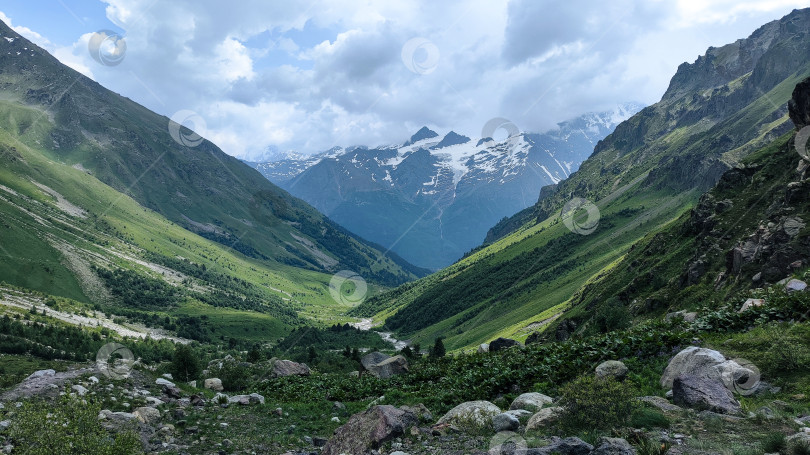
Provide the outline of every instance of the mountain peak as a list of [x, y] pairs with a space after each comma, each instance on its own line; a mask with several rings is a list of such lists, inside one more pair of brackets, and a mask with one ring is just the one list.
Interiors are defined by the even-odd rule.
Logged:
[[434, 150], [454, 145], [462, 144], [470, 141], [470, 138], [466, 136], [460, 135], [451, 130], [439, 143], [430, 148]]
[[415, 143], [422, 140], [436, 137], [440, 136], [436, 132], [430, 129], [426, 126], [424, 126], [411, 137], [403, 146], [407, 146]]

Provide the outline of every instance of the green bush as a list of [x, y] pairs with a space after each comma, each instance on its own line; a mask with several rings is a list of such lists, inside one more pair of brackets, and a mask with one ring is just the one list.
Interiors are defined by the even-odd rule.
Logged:
[[791, 441], [786, 444], [787, 448], [786, 451], [787, 455], [810, 455], [810, 444], [805, 440], [799, 439]]
[[632, 321], [632, 317], [626, 307], [616, 299], [614, 298], [607, 301], [604, 306], [599, 308], [593, 318], [594, 329], [600, 333], [606, 333], [618, 330], [622, 330], [630, 327]]
[[226, 391], [235, 392], [245, 390], [251, 382], [252, 376], [252, 369], [244, 367], [235, 361], [224, 361], [221, 367], [211, 369], [211, 376], [220, 378], [222, 382], [223, 387]]
[[577, 378], [560, 388], [562, 396], [560, 403], [564, 410], [560, 414], [559, 424], [562, 430], [572, 433], [597, 430], [607, 430], [627, 425], [631, 416], [638, 407], [635, 390], [632, 385], [609, 378], [596, 379], [591, 373]]
[[777, 432], [774, 432], [767, 434], [761, 443], [762, 450], [766, 453], [781, 453], [786, 447], [786, 437], [784, 434]]
[[657, 428], [669, 428], [671, 423], [669, 419], [665, 415], [658, 411], [650, 409], [638, 409], [632, 416], [630, 420], [630, 425], [634, 428], [652, 429]]
[[14, 453], [26, 455], [125, 455], [142, 453], [142, 448], [137, 435], [131, 431], [120, 431], [113, 435], [109, 434], [99, 423], [98, 416], [101, 406], [93, 403], [88, 404], [78, 399], [66, 395], [55, 403], [40, 401], [25, 403], [14, 418], [9, 430], [10, 436], [16, 448]]

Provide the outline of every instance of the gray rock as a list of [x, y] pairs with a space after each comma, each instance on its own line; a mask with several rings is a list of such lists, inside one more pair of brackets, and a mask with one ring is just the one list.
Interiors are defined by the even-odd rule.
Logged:
[[613, 377], [617, 380], [621, 381], [625, 379], [629, 371], [626, 365], [620, 361], [610, 360], [602, 363], [596, 367], [595, 372], [596, 377], [599, 378]]
[[589, 455], [636, 455], [636, 451], [625, 439], [617, 438], [602, 438], [594, 451]]
[[551, 407], [547, 408], [543, 408], [532, 416], [526, 424], [525, 432], [528, 432], [540, 429], [548, 426], [556, 422], [559, 414], [564, 409], [560, 407]]
[[535, 412], [539, 411], [544, 406], [553, 402], [552, 398], [540, 393], [532, 392], [534, 393], [525, 393], [518, 396], [511, 404], [509, 410], [518, 410], [520, 409]]
[[449, 411], [438, 421], [438, 425], [445, 424], [451, 424], [460, 427], [465, 427], [478, 430], [491, 428], [493, 417], [501, 413], [500, 409], [492, 403], [487, 401], [472, 401], [460, 404]]
[[483, 343], [479, 345], [477, 352], [480, 353], [488, 353], [489, 351], [489, 344], [487, 343]]
[[386, 379], [409, 372], [409, 367], [407, 359], [401, 355], [397, 355], [381, 362], [365, 368], [373, 375], [382, 379]]
[[26, 378], [26, 380], [50, 376], [54, 376], [56, 374], [55, 370], [51, 369], [47, 369], [43, 370], [39, 370], [33, 373]]
[[380, 352], [376, 351], [367, 354], [361, 358], [361, 363], [366, 370], [367, 370], [372, 366], [389, 359], [392, 357]]
[[520, 427], [520, 422], [518, 418], [513, 415], [506, 413], [496, 414], [492, 419], [493, 428], [496, 433], [504, 431], [515, 431]]
[[701, 411], [706, 410], [722, 414], [738, 414], [741, 410], [740, 403], [734, 399], [733, 395], [719, 380], [687, 375], [681, 375], [676, 378], [673, 384], [673, 401], [678, 405], [694, 409]]
[[71, 389], [75, 391], [79, 396], [84, 396], [88, 391], [89, 390], [81, 385], [76, 384], [71, 387]]
[[133, 411], [133, 415], [141, 422], [146, 424], [151, 425], [159, 421], [161, 416], [160, 411], [154, 408], [150, 407], [138, 407]]
[[164, 386], [175, 387], [174, 383], [166, 379], [161, 377], [156, 379], [155, 384], [158, 385]]
[[416, 415], [424, 422], [430, 422], [434, 421], [432, 412], [422, 403], [412, 406], [403, 406], [399, 407], [404, 411], [410, 412]]
[[574, 437], [569, 437], [561, 440], [559, 437], [552, 437], [549, 445], [544, 447], [528, 449], [525, 451], [526, 455], [550, 455], [554, 454], [561, 455], [588, 455], [593, 451], [594, 447], [578, 438]]
[[754, 367], [749, 368], [740, 364], [733, 360], [728, 360], [720, 352], [704, 348], [700, 348], [692, 346], [683, 350], [673, 357], [664, 371], [660, 382], [662, 387], [671, 388], [676, 377], [682, 375], [692, 376], [709, 379], [720, 380], [728, 390], [747, 393], [756, 386], [759, 376]]
[[10, 421], [6, 420], [2, 420], [4, 421], [0, 421], [0, 430], [7, 430], [10, 425]]
[[347, 423], [337, 429], [334, 436], [324, 445], [321, 455], [338, 455], [342, 454], [357, 455], [363, 455], [373, 449], [377, 449], [383, 443], [403, 435], [408, 428], [419, 422], [415, 414], [388, 405], [373, 407], [363, 412], [352, 416]]
[[803, 281], [796, 279], [792, 279], [785, 285], [785, 289], [788, 293], [800, 291], [804, 291], [807, 287], [807, 283]]
[[763, 306], [766, 300], [762, 299], [748, 298], [743, 304], [738, 313], [742, 313], [751, 309], [751, 308]]
[[218, 392], [220, 392], [224, 390], [221, 379], [217, 378], [209, 378], [204, 380], [204, 388], [212, 390]]
[[512, 410], [506, 411], [506, 414], [509, 414], [513, 416], [523, 423], [528, 421], [534, 413], [531, 411], [520, 409]]
[[489, 343], [489, 352], [496, 352], [505, 349], [517, 346], [520, 347], [523, 345], [521, 343], [515, 340], [506, 338], [499, 338]]
[[273, 363], [272, 374], [273, 377], [299, 376], [309, 376], [311, 372], [310, 368], [306, 365], [302, 363], [298, 363], [287, 360], [278, 360]]

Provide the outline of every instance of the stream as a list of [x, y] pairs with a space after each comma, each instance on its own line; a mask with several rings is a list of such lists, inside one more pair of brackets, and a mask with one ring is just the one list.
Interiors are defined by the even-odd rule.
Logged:
[[[394, 338], [392, 332], [378, 332], [374, 331], [379, 334], [383, 340], [389, 342], [393, 344], [395, 349], [398, 351], [411, 344], [410, 340], [405, 340], [405, 341]], [[350, 325], [361, 330], [366, 331], [371, 330], [373, 322], [372, 318], [363, 318], [358, 322], [354, 323], [350, 323]]]

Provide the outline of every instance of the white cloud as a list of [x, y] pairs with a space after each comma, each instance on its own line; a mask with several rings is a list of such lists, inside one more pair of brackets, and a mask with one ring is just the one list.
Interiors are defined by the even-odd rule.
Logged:
[[[542, 131], [569, 117], [628, 101], [656, 102], [680, 63], [693, 60], [710, 46], [719, 46], [749, 35], [757, 27], [802, 5], [796, 1], [619, 0], [600, 4], [583, 0], [560, 2], [525, 0], [411, 2], [330, 0], [291, 2], [240, 0], [239, 7], [217, 0], [177, 0], [169, 3], [150, 0], [105, 0], [107, 18], [126, 32], [127, 55], [118, 67], [102, 67], [88, 56], [86, 34], [72, 43], [53, 44], [43, 35], [18, 26], [14, 29], [49, 50], [60, 60], [114, 90], [168, 116], [184, 108], [195, 111], [205, 118], [210, 138], [227, 152], [242, 157], [260, 155], [267, 146], [310, 152], [354, 144], [378, 145], [402, 141], [423, 125], [475, 136], [492, 117], [506, 117], [525, 130]], [[415, 37], [427, 38], [439, 49], [440, 57], [434, 71], [423, 76], [410, 71], [400, 59], [403, 44]]]

